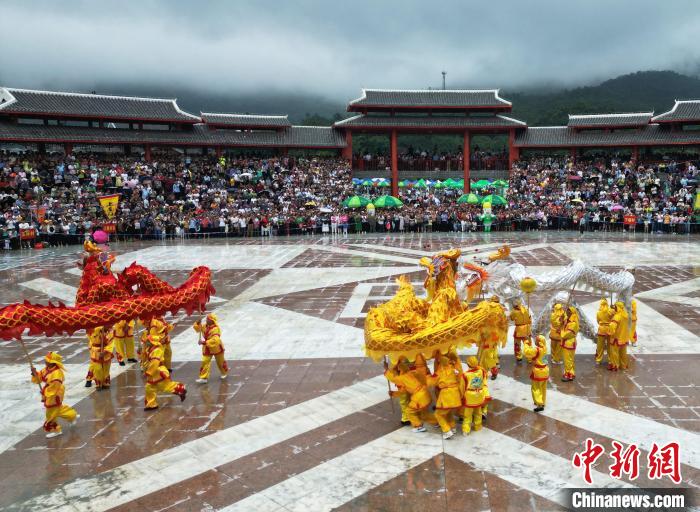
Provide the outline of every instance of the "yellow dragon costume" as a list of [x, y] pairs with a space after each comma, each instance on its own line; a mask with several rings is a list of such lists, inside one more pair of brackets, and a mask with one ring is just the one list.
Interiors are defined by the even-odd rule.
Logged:
[[424, 283], [427, 294], [427, 299], [417, 297], [410, 282], [403, 276], [398, 279], [399, 290], [391, 300], [370, 310], [365, 321], [365, 350], [367, 355], [377, 361], [387, 355], [394, 365], [402, 355], [412, 362], [418, 358], [432, 358], [435, 349], [446, 355], [452, 347], [458, 348], [480, 343], [484, 338], [498, 342], [505, 341], [507, 334], [507, 320], [504, 310], [498, 305], [483, 301], [471, 308], [459, 300], [455, 284], [459, 258], [462, 253], [458, 248], [438, 253], [431, 258], [423, 257], [419, 264], [427, 269], [427, 276]]

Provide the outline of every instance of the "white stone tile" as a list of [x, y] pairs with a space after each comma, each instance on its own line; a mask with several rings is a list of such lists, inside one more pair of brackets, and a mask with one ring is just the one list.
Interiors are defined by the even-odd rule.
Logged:
[[[634, 415], [604, 406], [576, 396], [556, 391], [550, 387], [547, 391], [547, 402], [545, 410], [539, 414], [567, 423], [573, 426], [615, 439], [627, 444], [636, 443], [641, 449], [649, 451], [655, 441], [660, 446], [672, 441], [679, 441], [681, 462], [700, 469], [700, 434], [666, 425], [641, 416]], [[529, 384], [522, 383], [503, 374], [499, 374], [498, 378], [489, 384], [492, 396], [497, 399], [516, 406], [529, 409], [533, 408]]]
[[[217, 432], [93, 476], [80, 478], [58, 487], [49, 494], [37, 496], [18, 505], [28, 510], [61, 511], [70, 504], [80, 511], [103, 511], [134, 500], [265, 448], [294, 437], [320, 425], [328, 423], [386, 400], [386, 381], [382, 375], [319, 397]], [[333, 414], [333, 406], [339, 399], [345, 406], [336, 408]], [[91, 496], [90, 500], [73, 500], [79, 496]]]

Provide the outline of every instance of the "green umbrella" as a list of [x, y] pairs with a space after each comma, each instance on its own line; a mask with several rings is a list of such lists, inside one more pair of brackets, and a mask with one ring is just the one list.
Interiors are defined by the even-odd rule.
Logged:
[[459, 197], [457, 201], [459, 203], [475, 204], [479, 204], [480, 201], [479, 196], [473, 193], [468, 193], [470, 194], [464, 194]]
[[379, 208], [383, 208], [398, 207], [403, 205], [402, 201], [395, 197], [389, 195], [385, 195], [376, 199], [374, 202], [375, 207]]
[[498, 195], [487, 195], [481, 199], [481, 203], [489, 203], [493, 206], [499, 206], [506, 205], [507, 203], [506, 199], [502, 196]]
[[399, 180], [398, 187], [400, 188], [404, 188], [408, 185], [407, 184], [405, 180], [401, 180], [400, 182]]
[[490, 183], [487, 179], [482, 179], [473, 184], [471, 188], [477, 189], [481, 189], [486, 187], [490, 185]]
[[434, 183], [433, 187], [437, 189], [441, 189], [446, 188], [446, 185], [438, 180]]
[[414, 185], [415, 188], [427, 188], [427, 184], [426, 184], [424, 179], [419, 179]]
[[366, 179], [360, 184], [363, 186], [372, 186], [373, 184], [372, 180], [368, 179]]
[[382, 181], [378, 183], [379, 188], [380, 187], [390, 187], [390, 183], [387, 181]]
[[492, 185], [493, 186], [497, 188], [504, 188], [509, 186], [507, 185], [509, 185], [507, 181], [500, 179], [493, 182]]
[[367, 206], [371, 201], [364, 197], [355, 195], [343, 201], [342, 205], [347, 208], [359, 208]]
[[449, 178], [442, 183], [448, 188], [455, 188], [456, 184], [457, 186], [457, 181], [451, 178]]
[[455, 189], [459, 189], [463, 188], [463, 180], [461, 184], [460, 181], [454, 180], [452, 180], [452, 183], [447, 185], [450, 188]]

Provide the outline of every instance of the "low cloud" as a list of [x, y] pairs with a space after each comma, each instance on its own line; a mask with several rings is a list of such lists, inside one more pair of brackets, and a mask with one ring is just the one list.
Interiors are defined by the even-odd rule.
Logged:
[[0, 77], [4, 86], [89, 90], [94, 84], [142, 84], [172, 92], [181, 87], [219, 93], [248, 93], [264, 90], [302, 91], [342, 99], [358, 96], [361, 87], [427, 88], [441, 86], [441, 71], [446, 69], [448, 86], [501, 87], [508, 90], [541, 84], [577, 85], [644, 69], [698, 70], [700, 45], [695, 44], [700, 16], [695, 0], [665, 2], [638, 0], [563, 2], [559, 0], [482, 2], [451, 0], [427, 3], [420, 0], [331, 2], [321, 1], [272, 1], [198, 2], [149, 0], [139, 2], [31, 1], [6, 1], [0, 8], [4, 29], [0, 59]]

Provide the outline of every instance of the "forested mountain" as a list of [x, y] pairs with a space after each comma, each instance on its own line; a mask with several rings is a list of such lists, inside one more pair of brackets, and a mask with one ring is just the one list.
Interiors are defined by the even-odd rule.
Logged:
[[504, 90], [501, 95], [513, 102], [513, 116], [526, 121], [531, 126], [541, 126], [566, 124], [568, 113], [575, 114], [654, 111], [658, 114], [672, 108], [675, 99], [700, 99], [700, 79], [669, 71], [644, 71], [617, 77], [597, 85], [545, 93], [527, 92], [521, 93]]

